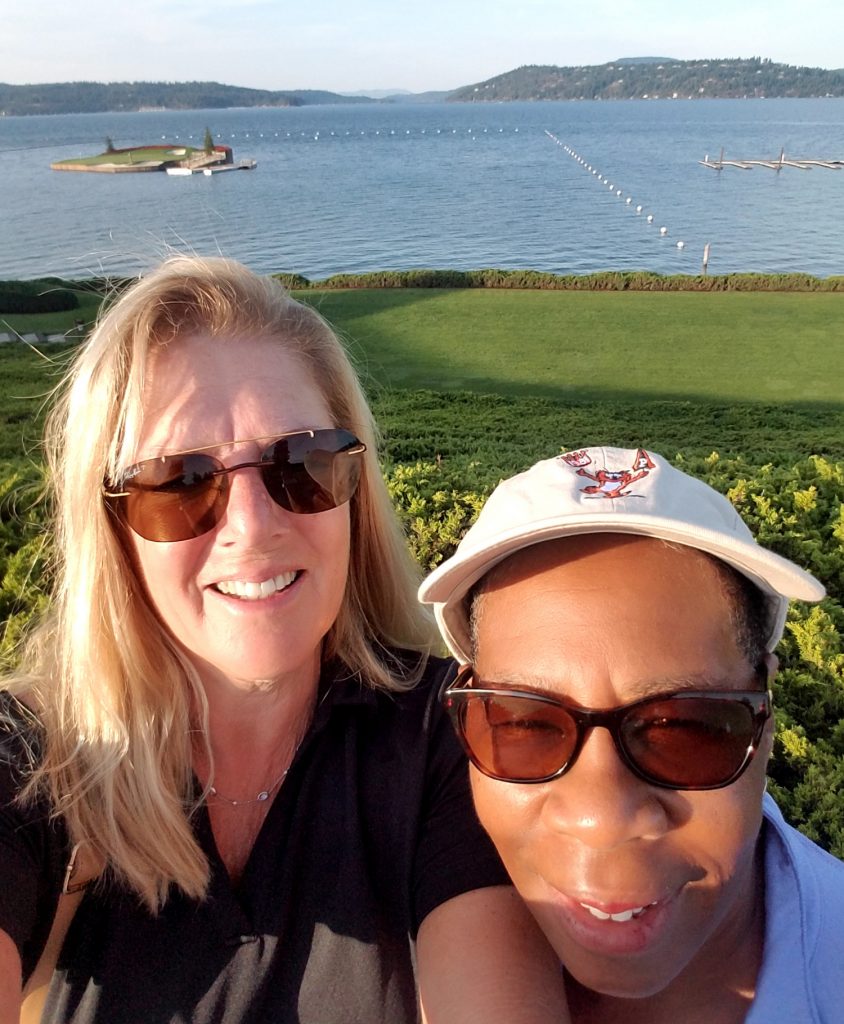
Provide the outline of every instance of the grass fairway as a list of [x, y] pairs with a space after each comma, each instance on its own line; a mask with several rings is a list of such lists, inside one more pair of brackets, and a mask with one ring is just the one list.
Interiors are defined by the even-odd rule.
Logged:
[[[480, 476], [512, 472], [564, 447], [605, 443], [627, 447], [644, 445], [665, 453], [744, 455], [757, 463], [794, 461], [813, 453], [844, 459], [844, 293], [670, 293], [391, 289], [305, 292], [299, 296], [318, 308], [343, 334], [362, 373], [384, 436], [386, 462], [411, 462], [440, 455], [459, 468], [462, 479], [476, 462]], [[0, 345], [0, 459], [13, 459], [38, 443], [42, 399], [58, 379], [64, 346], [42, 346], [45, 359], [21, 344]], [[43, 317], [7, 317], [21, 333], [46, 329]], [[53, 330], [68, 329], [81, 311], [50, 315]]]
[[651, 401], [657, 399], [692, 399], [720, 402], [745, 401], [765, 403], [841, 403], [844, 398], [844, 295], [829, 293], [673, 293], [398, 289], [377, 291], [307, 292], [299, 296], [316, 307], [345, 334], [365, 373], [387, 386], [455, 391], [465, 389], [508, 395], [531, 395], [551, 398]]

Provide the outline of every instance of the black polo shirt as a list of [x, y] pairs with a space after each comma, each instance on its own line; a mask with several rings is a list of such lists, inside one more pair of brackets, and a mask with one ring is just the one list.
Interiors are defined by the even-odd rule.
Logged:
[[[237, 889], [233, 887], [217, 853], [204, 806], [196, 813], [195, 832], [213, 868], [208, 898], [199, 904], [175, 892], [155, 918], [130, 894], [112, 889], [87, 894], [73, 921], [52, 987], [43, 1021], [82, 1024], [238, 1024], [242, 1022], [300, 1022], [304, 1024], [399, 1024], [417, 1020], [411, 941], [424, 917], [438, 905], [467, 890], [509, 882], [473, 811], [463, 754], [435, 698], [450, 663], [433, 659], [418, 687], [408, 693], [389, 694], [373, 690], [335, 668], [321, 680], [321, 700], [312, 726], [271, 806]], [[31, 936], [40, 872], [56, 873], [31, 853], [51, 845], [43, 838], [26, 840], [31, 866], [20, 886], [0, 897], [0, 923], [24, 949]], [[10, 810], [0, 815], [0, 870], [27, 862], [10, 833]], [[25, 831], [45, 830], [44, 821], [29, 818]], [[26, 920], [31, 934], [22, 934], [20, 922]]]

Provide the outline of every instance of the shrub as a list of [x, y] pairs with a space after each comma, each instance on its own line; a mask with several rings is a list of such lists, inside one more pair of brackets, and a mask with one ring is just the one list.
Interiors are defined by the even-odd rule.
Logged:
[[277, 273], [272, 275], [283, 287], [290, 291], [295, 290], [304, 290], [310, 287], [310, 281], [301, 275], [292, 273]]
[[[432, 269], [397, 271], [386, 270], [356, 274], [338, 274], [314, 283], [297, 277], [302, 283], [294, 287], [327, 289], [432, 288], [472, 288], [601, 291], [813, 291], [844, 291], [844, 277], [817, 278], [807, 274], [769, 274], [747, 273], [728, 275], [663, 275], [650, 271], [604, 271], [581, 275], [573, 274], [563, 275], [527, 269], [482, 268], [468, 271]], [[292, 275], [274, 275], [282, 280]]]
[[71, 310], [79, 307], [78, 295], [66, 288], [58, 287], [48, 281], [33, 281], [29, 282], [11, 281], [0, 281], [0, 313], [17, 314], [44, 313]]

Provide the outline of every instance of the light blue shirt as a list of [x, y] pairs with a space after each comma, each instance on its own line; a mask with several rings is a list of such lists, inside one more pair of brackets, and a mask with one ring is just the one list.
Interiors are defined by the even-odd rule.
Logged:
[[746, 1024], [844, 1024], [844, 863], [824, 851], [786, 823], [773, 799], [767, 793], [764, 798], [765, 834], [765, 893], [766, 915], [763, 960], [757, 983], [756, 995], [746, 1018]]

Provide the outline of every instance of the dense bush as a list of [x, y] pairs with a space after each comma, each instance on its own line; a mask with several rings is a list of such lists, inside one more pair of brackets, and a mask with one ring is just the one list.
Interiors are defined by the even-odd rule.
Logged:
[[291, 291], [307, 289], [310, 285], [308, 279], [299, 274], [291, 273], [277, 273], [272, 275], [283, 287]]
[[663, 275], [649, 271], [606, 271], [580, 275], [574, 274], [563, 275], [540, 271], [487, 268], [467, 271], [427, 269], [401, 271], [388, 270], [356, 274], [338, 274], [319, 281], [310, 281], [300, 275], [274, 274], [287, 287], [293, 289], [470, 288], [599, 291], [787, 291], [791, 292], [844, 291], [844, 276], [819, 278], [800, 273], [787, 274]]
[[79, 297], [72, 291], [48, 280], [40, 281], [0, 281], [0, 313], [15, 314], [45, 313], [71, 310], [79, 307]]

